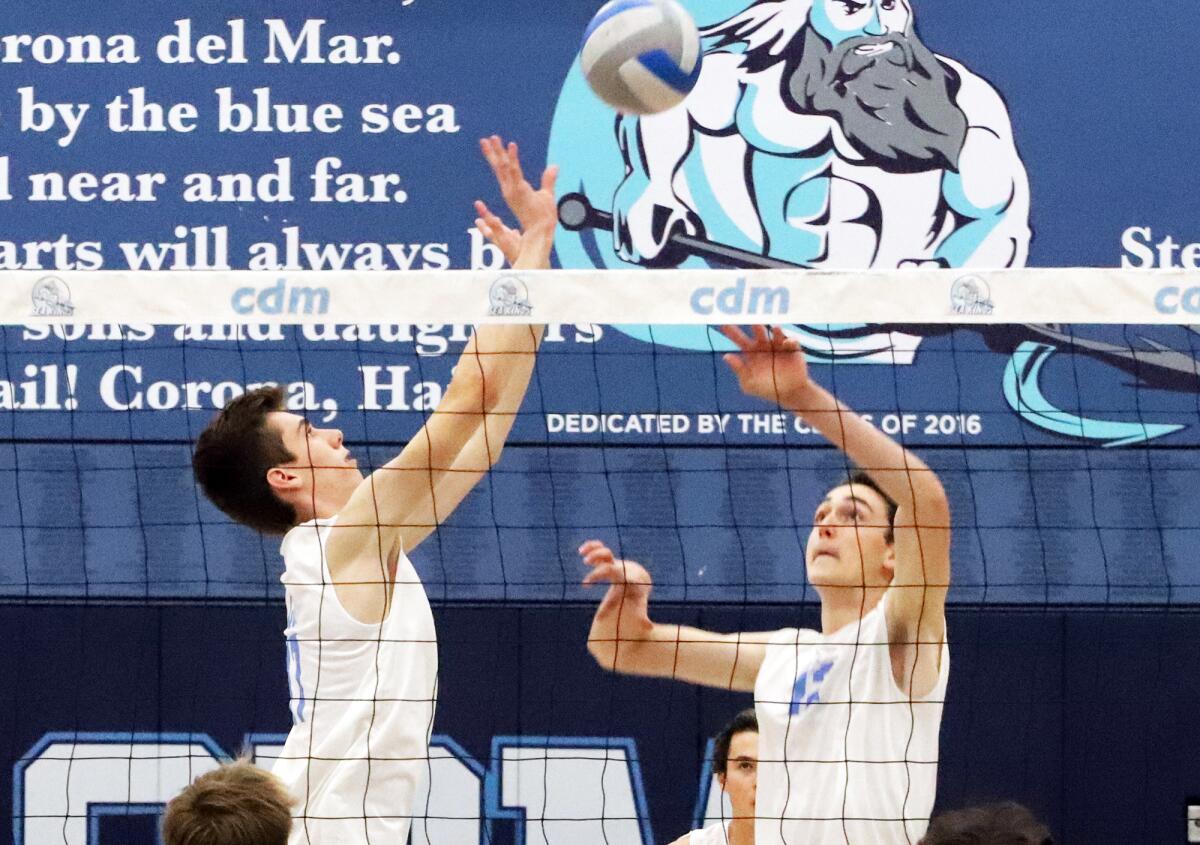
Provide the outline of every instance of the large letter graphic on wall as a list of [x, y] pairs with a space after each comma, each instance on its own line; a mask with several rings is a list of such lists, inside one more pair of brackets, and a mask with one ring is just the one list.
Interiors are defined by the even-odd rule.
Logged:
[[496, 737], [493, 741], [487, 800], [488, 819], [509, 818], [516, 822], [516, 844], [545, 843], [552, 845], [610, 845], [614, 843], [652, 845], [653, 841], [635, 742], [627, 738], [533, 737]]
[[217, 767], [224, 754], [206, 734], [116, 733], [48, 733], [15, 764], [13, 776], [14, 789], [13, 820], [15, 845], [41, 845], [52, 842], [64, 845], [104, 845], [100, 841], [101, 818], [106, 815], [146, 814], [158, 816], [166, 802], [198, 776]]
[[[515, 844], [584, 845], [653, 845], [647, 806], [634, 740], [625, 738], [589, 737], [498, 737], [493, 740], [491, 768], [487, 770], [449, 736], [434, 735], [430, 745], [429, 780], [414, 803], [411, 845], [492, 842], [490, 819], [512, 820], [516, 830]], [[48, 733], [14, 765], [14, 845], [40, 845], [49, 841], [65, 845], [112, 845], [112, 829], [105, 833], [104, 818], [112, 816], [144, 816], [154, 827], [166, 803], [197, 777], [218, 767], [229, 756], [205, 733], [83, 733]], [[282, 749], [285, 734], [249, 734], [244, 741], [256, 764], [269, 769]]]

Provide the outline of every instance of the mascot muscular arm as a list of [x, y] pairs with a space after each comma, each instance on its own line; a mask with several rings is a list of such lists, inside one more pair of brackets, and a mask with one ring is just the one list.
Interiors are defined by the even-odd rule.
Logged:
[[617, 134], [626, 169], [626, 176], [617, 189], [613, 202], [614, 226], [614, 248], [622, 260], [652, 266], [674, 266], [685, 257], [663, 251], [672, 232], [682, 229], [689, 235], [703, 235], [703, 226], [698, 216], [674, 190], [674, 178], [692, 148], [697, 131], [712, 134], [726, 134], [734, 131], [736, 110], [741, 89], [738, 66], [741, 57], [726, 53], [712, 53], [705, 56], [703, 68], [695, 90], [684, 104], [659, 114], [638, 117], [626, 115], [617, 119]]
[[947, 171], [942, 182], [943, 200], [955, 217], [955, 226], [938, 247], [935, 258], [952, 267], [1009, 267], [1025, 265], [1031, 236], [1029, 225], [1030, 201], [1028, 178], [1016, 148], [1008, 112], [1003, 100], [990, 84], [958, 63], [943, 57], [938, 58], [960, 76], [961, 84], [957, 100], [968, 121], [968, 128], [957, 171]]

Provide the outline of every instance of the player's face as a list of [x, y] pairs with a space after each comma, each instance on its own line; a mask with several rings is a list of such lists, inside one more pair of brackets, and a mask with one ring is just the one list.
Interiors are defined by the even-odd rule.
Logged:
[[758, 733], [754, 731], [743, 731], [736, 734], [731, 738], [726, 773], [720, 779], [722, 788], [729, 796], [735, 818], [753, 818], [755, 814], [755, 803], [758, 755]]
[[323, 495], [332, 495], [345, 491], [348, 496], [363, 478], [356, 461], [343, 444], [343, 433], [338, 429], [316, 427], [303, 417], [289, 412], [274, 412], [268, 416], [268, 423], [279, 432], [287, 449], [296, 458], [288, 466], [302, 471], [300, 475], [305, 484], [305, 489]]
[[890, 33], [905, 33], [910, 25], [911, 13], [907, 0], [816, 0], [811, 13], [811, 21], [817, 32], [834, 47], [849, 38], [880, 36]]
[[891, 546], [888, 542], [888, 505], [881, 495], [868, 487], [844, 485], [832, 489], [816, 510], [806, 552], [807, 575], [813, 586], [850, 586], [873, 587], [885, 586], [890, 582], [892, 574]]

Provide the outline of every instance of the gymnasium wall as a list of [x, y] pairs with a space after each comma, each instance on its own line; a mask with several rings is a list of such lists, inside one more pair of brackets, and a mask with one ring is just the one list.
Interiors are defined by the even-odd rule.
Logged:
[[[248, 384], [277, 380], [317, 424], [341, 428], [363, 464], [379, 464], [402, 447], [447, 385], [456, 352], [492, 302], [466, 302], [456, 323], [415, 324], [406, 313], [380, 314], [381, 325], [274, 328], [253, 321], [321, 307], [337, 290], [295, 280], [306, 269], [483, 269], [507, 278], [473, 226], [475, 197], [502, 206], [475, 142], [493, 131], [519, 141], [527, 170], [560, 163], [560, 193], [581, 192], [596, 209], [618, 211], [639, 195], [618, 145], [622, 131], [663, 146], [682, 140], [656, 124], [619, 123], [583, 86], [575, 56], [594, 3], [477, 0], [142, 4], [12, 3], [0, 24], [0, 272], [29, 294], [29, 307], [0, 330], [0, 618], [4, 639], [0, 713], [0, 816], [11, 809], [18, 843], [30, 843], [26, 820], [82, 807], [81, 824], [59, 825], [64, 844], [148, 843], [168, 778], [136, 780], [122, 762], [164, 742], [210, 756], [235, 752], [253, 734], [265, 749], [288, 725], [277, 546], [225, 521], [193, 488], [189, 446], [214, 409]], [[1186, 272], [1152, 288], [1152, 309], [1176, 325], [909, 325], [790, 325], [814, 349], [814, 375], [924, 457], [945, 479], [956, 521], [950, 629], [954, 665], [942, 736], [939, 808], [1005, 797], [1031, 804], [1067, 843], [1182, 842], [1186, 796], [1199, 794], [1200, 631], [1199, 376], [1200, 280]], [[816, 598], [800, 565], [813, 507], [846, 464], [815, 435], [742, 396], [719, 359], [720, 339], [702, 326], [552, 325], [527, 402], [501, 466], [414, 557], [436, 606], [443, 655], [438, 733], [448, 773], [429, 799], [459, 818], [431, 841], [519, 841], [534, 834], [509, 794], [521, 773], [505, 767], [505, 750], [537, 742], [612, 756], [599, 776], [613, 805], [581, 793], [567, 802], [586, 816], [634, 808], [619, 841], [667, 842], [687, 829], [704, 799], [703, 740], [748, 701], [686, 687], [602, 676], [583, 651], [590, 602], [573, 548], [599, 535], [653, 567], [665, 616], [732, 631], [813, 623]], [[916, 33], [954, 68], [953, 102], [995, 145], [949, 168], [788, 148], [798, 105], [780, 100], [775, 122], [742, 109], [719, 136], [687, 135], [675, 190], [693, 205], [709, 239], [772, 262], [894, 270], [899, 262], [962, 270], [943, 295], [946, 315], [1003, 311], [1006, 292], [973, 271], [1005, 266], [1196, 270], [1200, 260], [1200, 182], [1192, 157], [1200, 125], [1189, 61], [1200, 7], [1156, 0], [1048, 5], [1020, 0], [912, 0]], [[228, 303], [228, 323], [186, 326], [97, 324], [71, 298], [80, 271], [148, 269], [265, 271]], [[685, 267], [714, 267], [712, 281], [692, 292], [690, 318], [769, 320], [773, 301], [733, 267], [688, 257]], [[555, 261], [564, 268], [636, 268], [607, 231], [559, 232]], [[823, 256], [797, 196], [829, 208], [851, 244]], [[686, 0], [705, 27], [740, 14], [750, 0]], [[780, 88], [716, 77], [714, 95], [776, 97]], [[985, 209], [960, 203], [963, 178], [1004, 195]], [[52, 762], [66, 748], [118, 748], [92, 765]], [[288, 131], [268, 104], [307, 107], [308, 131]], [[921, 215], [939, 222], [936, 239], [902, 234]], [[871, 211], [845, 221], [844, 197], [862, 195]], [[375, 56], [364, 36], [392, 38]]]

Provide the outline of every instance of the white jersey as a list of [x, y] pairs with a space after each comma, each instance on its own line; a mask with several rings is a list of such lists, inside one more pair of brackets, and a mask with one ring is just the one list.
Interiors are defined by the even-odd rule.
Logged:
[[705, 828], [691, 831], [689, 835], [688, 845], [728, 845], [728, 822], [717, 822]]
[[287, 654], [293, 726], [274, 771], [297, 800], [290, 845], [403, 845], [407, 840], [414, 800], [427, 776], [429, 740], [435, 708], [437, 675], [436, 636], [431, 608], [419, 578], [403, 551], [399, 554], [389, 615], [381, 624], [365, 624], [348, 615], [339, 601], [325, 561], [325, 543], [336, 518], [309, 521], [290, 530], [281, 544], [288, 615]]
[[772, 635], [756, 681], [755, 695], [759, 732], [759, 755], [756, 801], [756, 845], [915, 845], [924, 834], [935, 801], [939, 731], [949, 671], [949, 647], [944, 645], [937, 686], [925, 698], [913, 700], [896, 685], [892, 671], [885, 613], [886, 597], [861, 619], [828, 636], [812, 630], [785, 629]]

